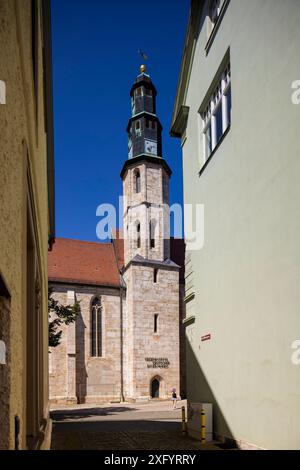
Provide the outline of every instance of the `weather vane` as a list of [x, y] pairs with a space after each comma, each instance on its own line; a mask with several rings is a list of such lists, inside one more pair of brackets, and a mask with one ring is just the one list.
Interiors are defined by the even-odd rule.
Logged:
[[[138, 53], [146, 62], [149, 58], [148, 55], [143, 51], [140, 49], [139, 48]], [[144, 64], [140, 66], [140, 69], [141, 73], [145, 73], [146, 69], [146, 65]]]

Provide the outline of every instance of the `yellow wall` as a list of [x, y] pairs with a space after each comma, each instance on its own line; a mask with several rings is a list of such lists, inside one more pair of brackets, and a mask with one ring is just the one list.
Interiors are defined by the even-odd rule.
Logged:
[[[47, 354], [48, 345], [47, 284], [48, 215], [46, 138], [44, 125], [42, 45], [41, 40], [41, 26], [39, 22], [38, 41], [38, 53], [37, 94], [35, 94], [33, 77], [32, 54], [31, 0], [0, 0], [0, 79], [6, 82], [6, 104], [0, 105], [0, 264], [0, 270], [11, 295], [11, 382], [10, 405], [10, 447], [14, 448], [14, 416], [19, 415], [21, 422], [20, 448], [25, 448], [25, 428], [26, 414], [25, 410], [26, 380], [26, 323], [25, 319], [26, 305], [26, 222], [28, 187], [28, 179], [32, 184], [33, 210], [37, 240], [37, 254], [41, 275], [42, 316], [43, 328], [44, 371], [43, 375], [44, 385], [43, 398], [44, 415], [48, 416], [48, 375]], [[38, 7], [41, 10], [41, 2], [37, 1]], [[34, 114], [37, 107], [37, 120]]]

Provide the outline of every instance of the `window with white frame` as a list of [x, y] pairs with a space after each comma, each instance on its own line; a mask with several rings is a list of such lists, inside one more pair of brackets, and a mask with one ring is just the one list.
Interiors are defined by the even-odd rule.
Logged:
[[204, 159], [206, 161], [230, 125], [231, 121], [231, 87], [230, 68], [230, 64], [228, 64], [220, 79], [203, 112], [201, 113], [203, 129], [203, 143]]

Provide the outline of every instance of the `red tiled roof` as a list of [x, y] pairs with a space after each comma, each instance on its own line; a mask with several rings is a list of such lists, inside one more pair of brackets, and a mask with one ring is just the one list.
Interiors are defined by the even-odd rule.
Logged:
[[[97, 285], [119, 287], [120, 283], [119, 269], [124, 265], [124, 243], [121, 232], [117, 231], [114, 234], [114, 243], [107, 243], [89, 242], [71, 239], [61, 238], [56, 238], [52, 250], [48, 255], [48, 272], [49, 280], [70, 283], [92, 284]], [[183, 240], [171, 238], [171, 259], [181, 267], [180, 272], [180, 281], [184, 282], [184, 262], [185, 246]]]
[[[118, 268], [123, 265], [123, 248], [118, 255], [118, 264], [117, 266], [113, 243], [105, 243], [89, 242], [63, 238], [57, 238], [51, 251], [48, 256], [48, 273], [50, 281], [55, 281], [113, 286], [118, 287], [120, 283]], [[118, 245], [123, 241], [118, 240]]]

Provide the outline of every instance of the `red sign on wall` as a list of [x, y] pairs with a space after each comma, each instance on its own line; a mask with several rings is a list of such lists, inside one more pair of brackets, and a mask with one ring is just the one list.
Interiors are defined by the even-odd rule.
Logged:
[[211, 334], [207, 334], [201, 337], [201, 341], [206, 341], [211, 339]]

